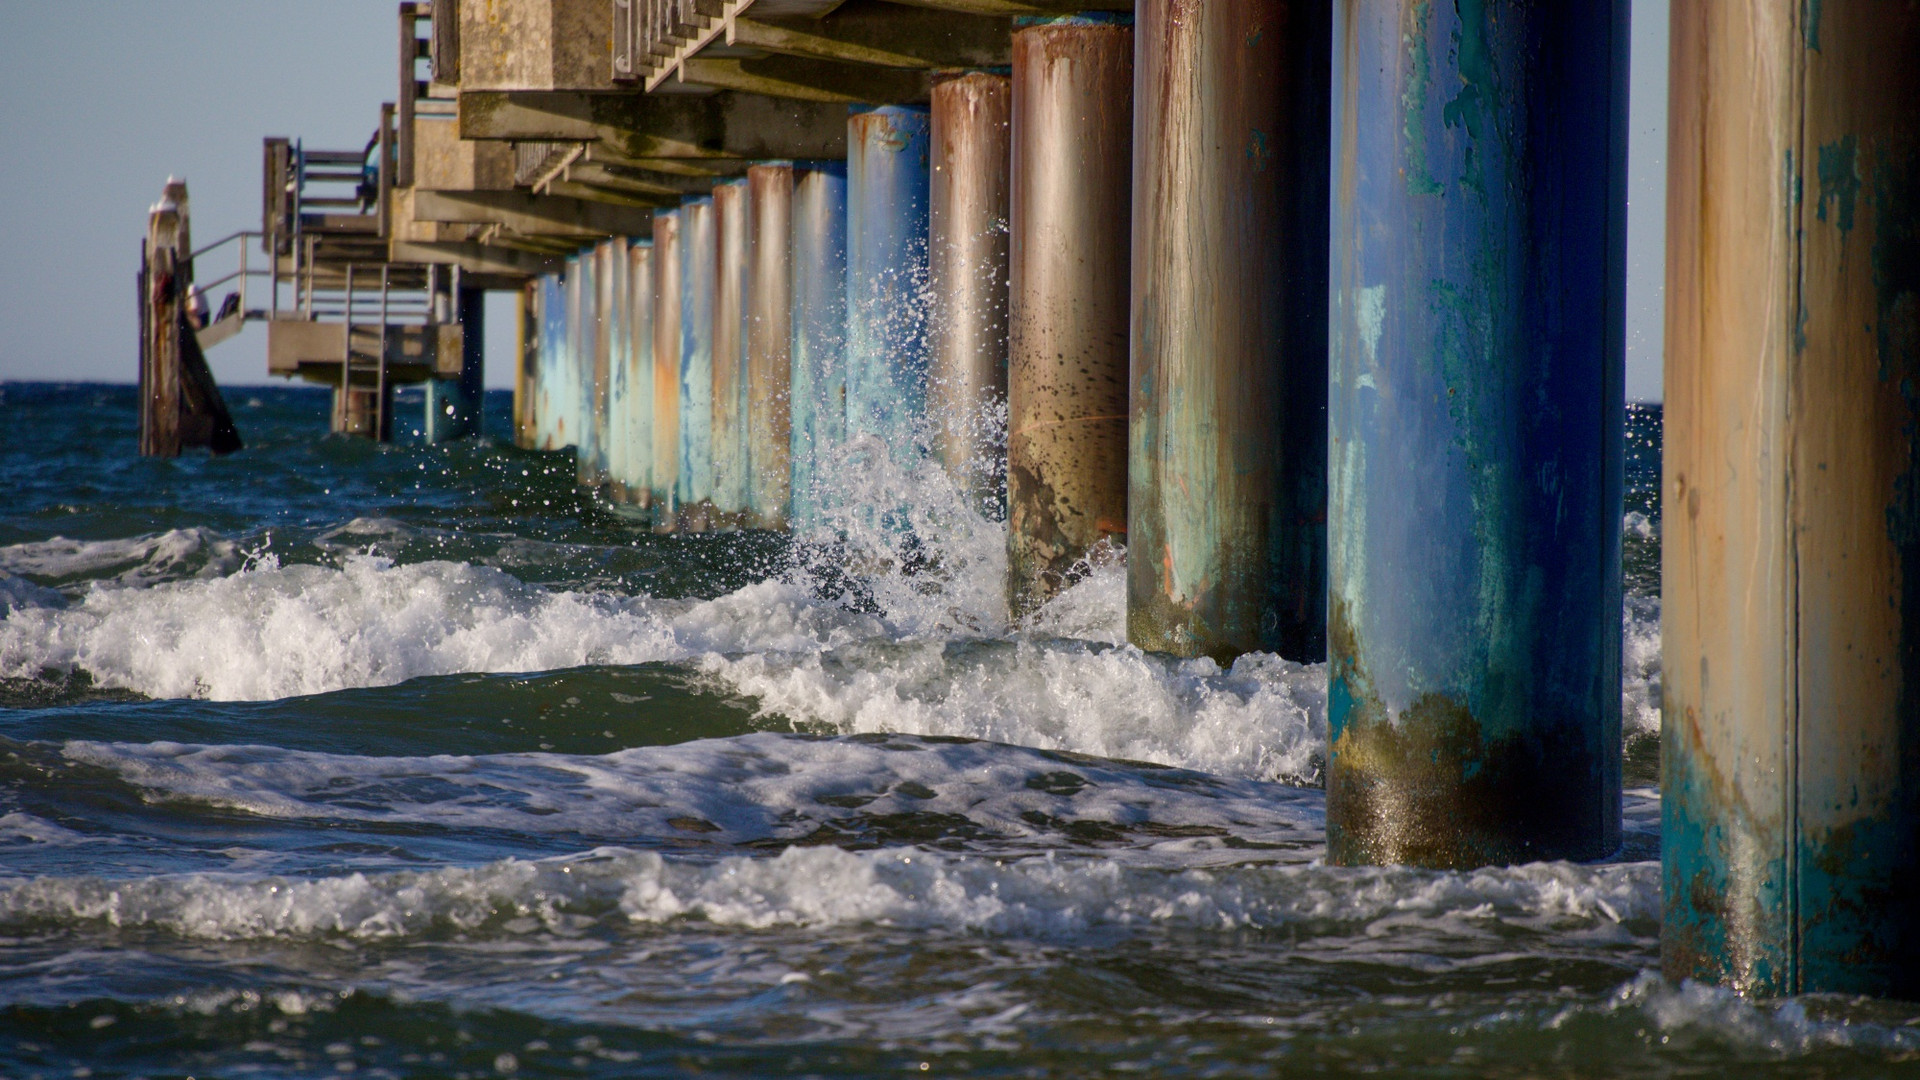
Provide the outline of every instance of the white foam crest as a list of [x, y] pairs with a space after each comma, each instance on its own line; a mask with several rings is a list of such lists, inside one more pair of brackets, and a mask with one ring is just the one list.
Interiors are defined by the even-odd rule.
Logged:
[[46, 669], [85, 669], [99, 685], [130, 689], [150, 696], [259, 700], [394, 683], [425, 675], [549, 670], [589, 664], [624, 664], [687, 659], [719, 649], [823, 649], [877, 632], [876, 621], [815, 602], [796, 586], [770, 580], [708, 602], [631, 599], [596, 593], [550, 592], [484, 566], [440, 561], [397, 566], [381, 557], [349, 556], [340, 567], [266, 565], [213, 580], [171, 583], [144, 589], [95, 589], [67, 610], [19, 609], [0, 622], [0, 676], [31, 677]]
[[708, 655], [701, 668], [739, 693], [759, 698], [764, 710], [850, 732], [902, 732], [975, 738], [1269, 779], [1303, 779], [1315, 776], [1326, 739], [1324, 665], [1300, 665], [1266, 654], [1243, 655], [1228, 672], [1206, 658], [1181, 660], [1125, 646], [1111, 647], [1069, 640], [1044, 639], [962, 643], [936, 641], [868, 643], [823, 654]]
[[799, 841], [823, 832], [832, 839], [872, 829], [874, 822], [917, 820], [968, 823], [950, 839], [1030, 851], [1067, 845], [1063, 829], [1096, 827], [1112, 857], [1150, 861], [1163, 855], [1190, 866], [1194, 861], [1302, 858], [1320, 839], [1325, 821], [1319, 792], [1155, 768], [1068, 758], [1029, 749], [985, 743], [930, 742], [909, 737], [832, 739], [764, 733], [593, 756], [522, 754], [367, 758], [269, 747], [71, 742], [62, 747], [65, 758], [113, 771], [156, 801], [188, 800], [272, 818], [419, 825], [632, 843], [641, 838], [730, 844]]
[[45, 588], [25, 579], [0, 570], [0, 617], [4, 617], [14, 611], [35, 608], [58, 608], [66, 606], [66, 598], [57, 591]]
[[1626, 738], [1657, 736], [1661, 726], [1661, 603], [1659, 597], [1627, 596], [1624, 605], [1622, 667], [1623, 733]]
[[374, 939], [488, 931], [501, 934], [573, 932], [610, 918], [643, 925], [694, 921], [740, 929], [866, 925], [1027, 937], [1060, 937], [1103, 931], [1246, 932], [1296, 928], [1320, 934], [1355, 930], [1385, 946], [1398, 934], [1484, 936], [1490, 929], [1557, 934], [1630, 925], [1629, 934], [1650, 932], [1659, 914], [1658, 866], [1650, 863], [1589, 867], [1552, 863], [1464, 872], [1306, 865], [1167, 870], [1098, 859], [1043, 857], [1012, 860], [944, 855], [902, 848], [855, 852], [829, 847], [788, 848], [770, 859], [733, 856], [707, 861], [607, 848], [564, 859], [498, 861], [484, 866], [304, 879], [209, 873], [115, 881], [94, 877], [0, 880], [0, 928], [86, 923], [147, 928], [202, 940], [331, 937]]
[[57, 536], [49, 539], [0, 547], [0, 569], [12, 574], [57, 580], [84, 579], [109, 580], [128, 586], [142, 586], [185, 578], [215, 578], [232, 572], [243, 564], [244, 555], [237, 544], [207, 529], [197, 527], [138, 537], [106, 540], [77, 540]]
[[91, 837], [30, 814], [19, 812], [11, 812], [0, 816], [0, 845], [9, 842], [61, 847], [75, 846], [88, 843], [105, 842], [104, 838]]
[[[1744, 1047], [1763, 1049], [1777, 1055], [1797, 1055], [1842, 1048], [1913, 1052], [1920, 1051], [1920, 1029], [1911, 1022], [1879, 1023], [1852, 1018], [1822, 1019], [1810, 1011], [1804, 999], [1754, 1000], [1730, 989], [1689, 980], [1673, 985], [1656, 972], [1648, 971], [1618, 988], [1599, 1012], [1605, 1014], [1638, 1013], [1669, 1037], [1705, 1037]], [[1546, 1025], [1558, 1030], [1597, 1010], [1576, 1005], [1564, 1010]]]

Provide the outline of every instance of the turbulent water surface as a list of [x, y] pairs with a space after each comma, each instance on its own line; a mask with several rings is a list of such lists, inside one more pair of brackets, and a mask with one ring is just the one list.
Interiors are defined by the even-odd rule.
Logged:
[[[839, 507], [820, 537], [655, 537], [575, 491], [571, 455], [521, 452], [494, 440], [431, 448], [322, 438], [326, 397], [294, 388], [229, 391], [249, 448], [230, 459], [137, 460], [130, 388], [1, 386], [0, 505], [0, 1076], [217, 1075], [1231, 1075], [1363, 1072], [1441, 1076], [1881, 1075], [1919, 1068], [1920, 1008], [1829, 997], [1756, 1005], [1708, 987], [1663, 985], [1657, 966], [1657, 410], [1633, 411], [1627, 537], [1628, 844], [1613, 861], [1451, 873], [1323, 865], [1324, 670], [1262, 655], [1219, 667], [1144, 654], [1124, 644], [1122, 570], [1103, 565], [1027, 625], [1001, 619], [1001, 538], [934, 475], [897, 472], [888, 454], [856, 446], [833, 472]], [[908, 506], [912, 528], [862, 526], [875, 504]], [[495, 394], [488, 421], [505, 431], [506, 400]]]

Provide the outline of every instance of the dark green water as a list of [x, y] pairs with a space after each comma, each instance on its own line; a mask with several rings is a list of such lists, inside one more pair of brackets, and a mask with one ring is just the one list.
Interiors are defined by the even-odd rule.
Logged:
[[[1503, 1076], [1866, 1076], [1920, 1073], [1920, 1008], [1824, 997], [1765, 1004], [1658, 980], [1657, 755], [1658, 412], [1634, 412], [1627, 533], [1628, 845], [1613, 862], [1449, 873], [1321, 866], [1323, 672], [1265, 656], [1230, 669], [1145, 655], [1121, 644], [1123, 584], [1116, 567], [1099, 572], [1027, 626], [999, 623], [999, 539], [930, 474], [892, 474], [883, 454], [839, 478], [852, 502], [884, 493], [914, 502], [934, 549], [903, 553], [888, 533], [817, 546], [758, 536], [655, 538], [574, 492], [572, 459], [484, 443], [381, 447], [321, 437], [327, 399], [299, 389], [230, 390], [249, 449], [225, 461], [135, 459], [129, 388], [0, 386], [6, 502], [0, 516], [0, 1076], [1310, 1075]], [[496, 394], [489, 422], [505, 431], [507, 402]]]

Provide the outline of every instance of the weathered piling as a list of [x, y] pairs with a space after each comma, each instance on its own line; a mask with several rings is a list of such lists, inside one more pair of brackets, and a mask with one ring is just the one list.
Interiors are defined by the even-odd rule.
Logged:
[[140, 391], [139, 453], [150, 456], [176, 457], [185, 446], [206, 446], [218, 456], [241, 448], [241, 441], [201, 351], [186, 306], [193, 282], [192, 249], [186, 183], [170, 178], [150, 215], [138, 278], [140, 325], [139, 375]]
[[747, 181], [743, 178], [716, 185], [712, 193], [716, 256], [712, 340], [712, 428], [713, 507], [712, 528], [738, 528], [745, 522], [748, 506], [746, 323], [750, 281], [751, 240]]
[[855, 112], [849, 119], [847, 175], [847, 296], [846, 393], [848, 434], [874, 436], [900, 460], [914, 453], [925, 435], [927, 358], [925, 349], [930, 115], [924, 108], [892, 105]]
[[564, 408], [571, 383], [567, 382], [568, 320], [568, 292], [564, 275], [548, 274], [540, 278], [540, 347], [538, 351], [539, 373], [535, 383], [536, 449], [555, 450], [570, 444], [571, 432]]
[[617, 480], [622, 486], [624, 503], [639, 510], [649, 522], [653, 503], [653, 428], [656, 409], [654, 399], [654, 290], [652, 241], [642, 240], [626, 243], [627, 276], [624, 303], [627, 311], [626, 396], [621, 408], [621, 438], [626, 448]]
[[1510, 0], [1461, 7], [1345, 0], [1337, 6], [1330, 504], [1328, 859], [1339, 864], [1402, 863], [1448, 867], [1607, 855], [1621, 843], [1620, 710], [1626, 0], [1539, 5]]
[[1662, 959], [1668, 977], [1711, 979], [1758, 995], [1827, 992], [1920, 997], [1920, 593], [1920, 110], [1920, 11], [1902, 4], [1754, 5], [1682, 0], [1673, 4], [1668, 197], [1663, 554]]
[[1013, 39], [1011, 249], [1011, 336], [1006, 461], [1010, 609], [1018, 616], [1038, 606], [1070, 582], [1093, 548], [1104, 541], [1124, 544], [1127, 532], [1128, 406], [1133, 57], [1133, 33], [1128, 19], [1096, 16], [1040, 20], [1016, 30]]
[[1012, 79], [998, 73], [970, 72], [935, 82], [930, 117], [929, 263], [928, 280], [930, 299], [928, 405], [935, 454], [979, 511], [998, 515], [1004, 466], [1004, 413], [1007, 390], [1008, 221]]
[[679, 509], [681, 374], [682, 210], [674, 209], [656, 212], [653, 218], [653, 347], [654, 373], [652, 443], [652, 521], [656, 533], [677, 530]]
[[564, 280], [565, 294], [563, 344], [556, 367], [559, 375], [554, 390], [558, 418], [556, 424], [559, 441], [555, 449], [572, 446], [578, 451], [586, 438], [587, 402], [591, 389], [591, 329], [588, 323], [590, 309], [591, 253], [571, 255], [567, 260]]
[[629, 470], [628, 456], [630, 449], [626, 436], [627, 409], [631, 391], [629, 383], [631, 344], [630, 338], [629, 275], [628, 245], [624, 238], [614, 238], [605, 242], [606, 257], [602, 270], [606, 277], [603, 287], [605, 302], [602, 312], [608, 344], [606, 407], [602, 439], [604, 470], [602, 493], [614, 505], [627, 503], [626, 480]]
[[532, 448], [537, 444], [535, 398], [538, 375], [540, 343], [539, 298], [543, 280], [537, 277], [526, 282], [516, 291], [515, 308], [517, 351], [513, 395], [513, 445], [522, 448]]
[[758, 529], [785, 530], [788, 524], [792, 473], [790, 399], [792, 356], [792, 208], [794, 193], [794, 167], [785, 161], [754, 164], [748, 171], [751, 244], [749, 302], [747, 326], [748, 388], [747, 420], [749, 492], [747, 525]]
[[792, 519], [796, 526], [811, 527], [821, 521], [821, 488], [824, 468], [846, 437], [847, 231], [847, 170], [842, 162], [801, 162], [795, 164], [792, 239], [791, 393]]
[[1250, 649], [1274, 650], [1292, 659], [1319, 659], [1324, 633], [1328, 20], [1327, 5], [1299, 0], [1142, 0], [1136, 10], [1128, 520], [1128, 628], [1130, 641], [1143, 648], [1228, 660]]
[[484, 396], [485, 326], [484, 291], [477, 289], [456, 286], [452, 291], [451, 313], [462, 329], [462, 349], [460, 374], [454, 379], [429, 379], [425, 385], [425, 409], [422, 437], [431, 444], [480, 435]]
[[680, 450], [678, 492], [679, 528], [685, 531], [706, 531], [711, 527], [713, 515], [713, 367], [712, 340], [717, 251], [712, 197], [702, 196], [683, 200], [681, 208], [680, 264], [680, 401], [679, 418]]
[[610, 314], [613, 298], [610, 242], [602, 241], [581, 256], [579, 263], [585, 279], [581, 284], [578, 336], [581, 352], [580, 380], [581, 426], [576, 453], [577, 483], [589, 491], [598, 491], [608, 483], [609, 454], [608, 427], [612, 369], [612, 328]]

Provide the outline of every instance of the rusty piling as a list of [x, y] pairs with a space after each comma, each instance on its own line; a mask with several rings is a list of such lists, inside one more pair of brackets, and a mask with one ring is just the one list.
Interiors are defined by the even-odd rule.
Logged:
[[750, 268], [751, 237], [747, 181], [743, 178], [716, 185], [712, 190], [716, 254], [712, 341], [712, 410], [713, 528], [735, 529], [744, 524], [748, 508], [748, 446], [746, 324], [751, 283]]
[[1294, 660], [1319, 659], [1324, 634], [1328, 19], [1326, 5], [1305, 0], [1142, 0], [1136, 10], [1127, 564], [1129, 640], [1143, 648], [1227, 661], [1248, 650], [1272, 650]]
[[747, 429], [748, 527], [784, 531], [788, 526], [791, 495], [791, 431], [790, 398], [792, 359], [792, 217], [795, 170], [790, 162], [765, 162], [748, 169], [751, 248], [747, 343], [748, 385]]
[[1751, 994], [1836, 993], [1920, 997], [1920, 612], [1920, 149], [1920, 11], [1907, 4], [1758, 5], [1679, 0], [1672, 5], [1663, 506], [1662, 961], [1668, 977], [1713, 980]]
[[653, 219], [652, 279], [653, 289], [653, 336], [652, 519], [655, 532], [674, 532], [678, 527], [681, 457], [680, 411], [681, 407], [682, 289], [682, 262], [681, 253], [683, 212], [679, 208], [655, 212]]
[[929, 337], [928, 408], [934, 453], [979, 512], [999, 516], [1004, 464], [1003, 415], [1007, 389], [1008, 220], [1012, 79], [998, 73], [970, 72], [938, 80], [933, 87], [930, 118], [929, 261]]
[[627, 313], [627, 348], [623, 358], [625, 391], [619, 409], [621, 440], [625, 448], [616, 478], [624, 494], [623, 502], [638, 511], [644, 520], [651, 521], [653, 491], [654, 353], [653, 333], [654, 301], [652, 241], [638, 240], [624, 244], [623, 256], [627, 263], [626, 290], [622, 300]]
[[849, 119], [847, 175], [847, 295], [846, 394], [848, 434], [873, 436], [901, 462], [916, 454], [925, 437], [926, 396], [925, 301], [928, 232], [929, 112], [921, 107], [889, 105], [855, 112]]
[[1079, 16], [1028, 21], [1013, 36], [1011, 248], [1011, 345], [1006, 452], [1010, 608], [1016, 616], [1028, 612], [1072, 582], [1098, 544], [1124, 544], [1127, 535], [1129, 251], [1132, 148], [1133, 30], [1125, 17]]
[[579, 335], [582, 351], [580, 372], [582, 420], [576, 455], [577, 483], [589, 492], [599, 492], [608, 483], [610, 462], [609, 407], [612, 373], [614, 284], [612, 270], [612, 241], [602, 241], [583, 254], [579, 263], [586, 276], [582, 284]]
[[1513, 0], [1461, 6], [1343, 0], [1335, 6], [1333, 279], [1331, 308], [1328, 860], [1336, 864], [1403, 863], [1443, 867], [1605, 857], [1621, 843], [1621, 536], [1624, 398], [1626, 0], [1539, 5]]

